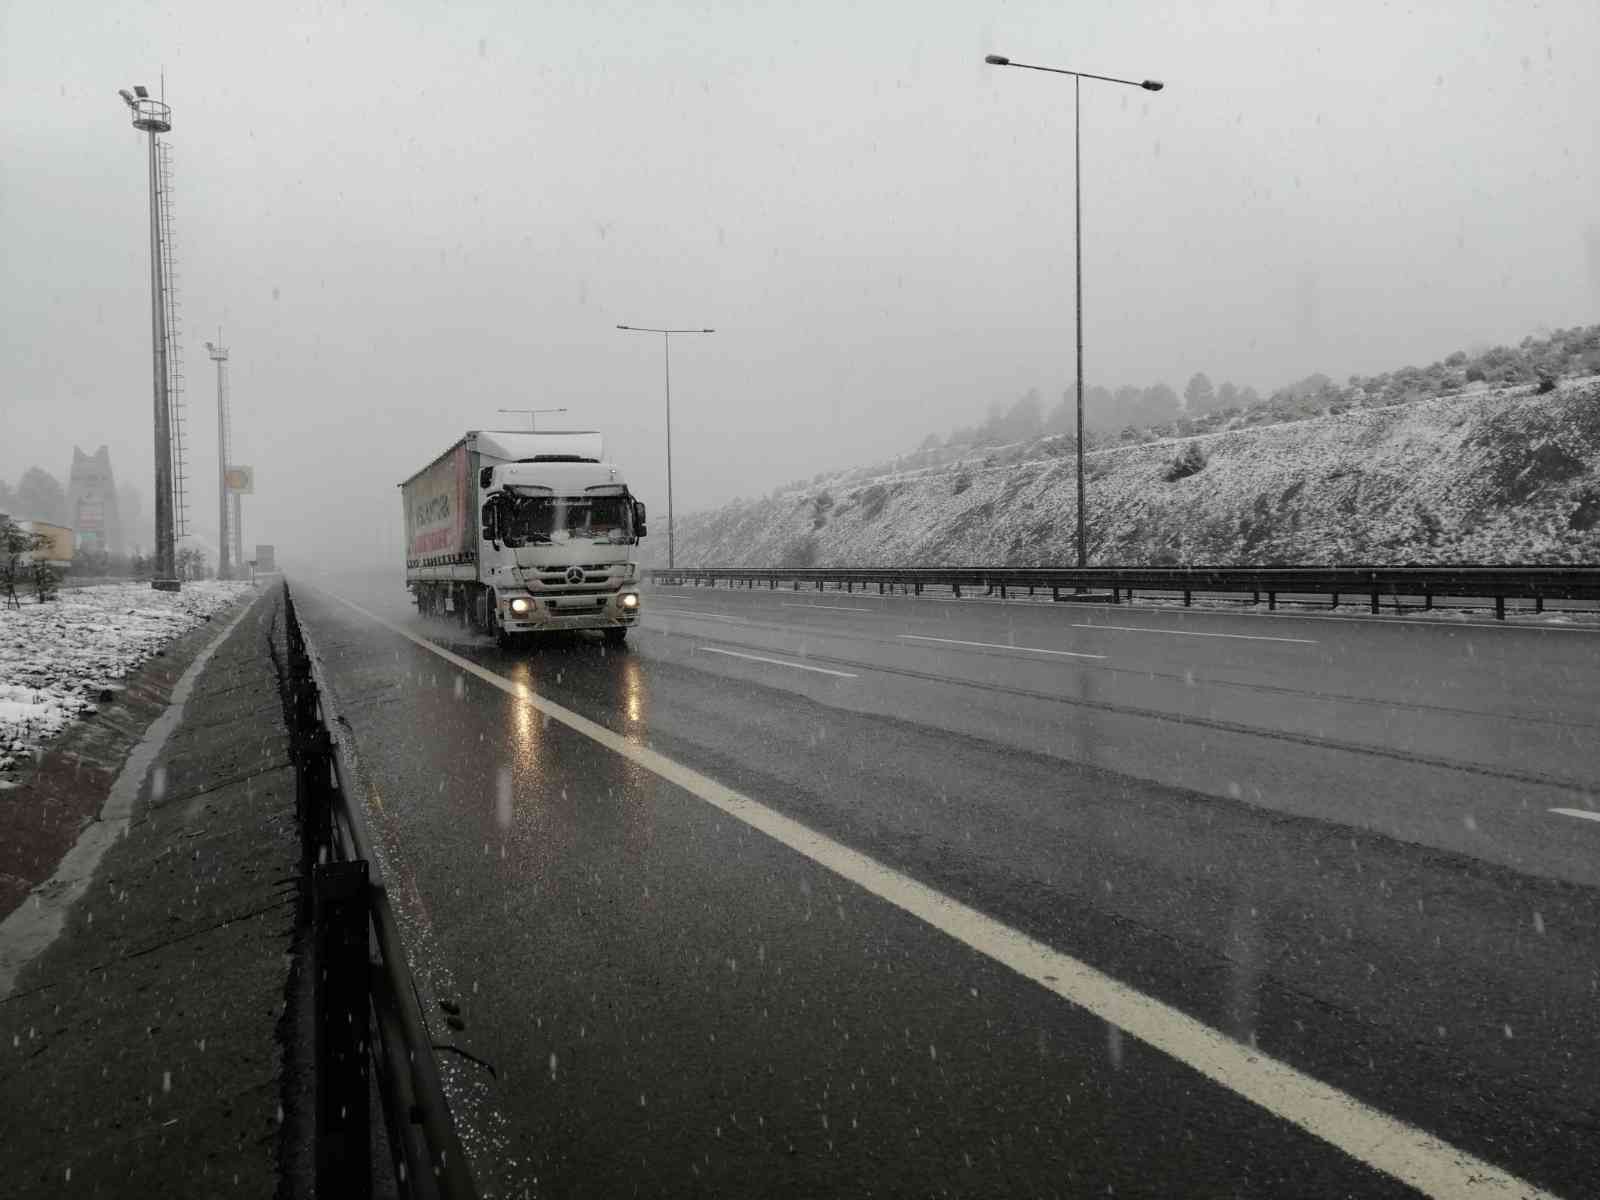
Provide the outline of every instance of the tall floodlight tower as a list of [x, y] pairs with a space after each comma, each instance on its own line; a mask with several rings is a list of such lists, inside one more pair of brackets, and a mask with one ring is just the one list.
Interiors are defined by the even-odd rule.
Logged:
[[228, 350], [220, 344], [220, 328], [217, 343], [205, 342], [210, 357], [217, 365], [218, 490], [219, 540], [218, 578], [231, 579], [230, 554], [234, 543], [233, 529], [235, 525], [230, 509], [236, 500], [228, 488], [228, 466], [230, 459], [230, 439], [227, 384]]
[[161, 242], [163, 257], [162, 275], [165, 305], [164, 328], [166, 339], [165, 357], [168, 376], [167, 388], [169, 433], [172, 459], [172, 483], [175, 544], [188, 536], [188, 496], [189, 486], [186, 452], [186, 394], [179, 302], [180, 283], [172, 214], [173, 179], [170, 143], [160, 143]]
[[168, 383], [166, 304], [163, 270], [165, 256], [162, 245], [163, 211], [160, 190], [161, 177], [158, 135], [171, 130], [170, 106], [149, 96], [145, 86], [136, 86], [131, 93], [122, 88], [119, 93], [132, 112], [132, 125], [148, 136], [148, 180], [150, 203], [150, 264], [151, 268], [154, 424], [155, 557], [153, 587], [164, 590], [176, 590], [172, 454]]

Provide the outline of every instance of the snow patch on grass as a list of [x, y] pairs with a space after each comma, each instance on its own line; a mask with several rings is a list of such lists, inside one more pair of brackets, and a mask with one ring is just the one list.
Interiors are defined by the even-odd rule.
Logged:
[[62, 590], [59, 600], [26, 604], [20, 610], [0, 609], [0, 772], [17, 768], [79, 715], [94, 710], [96, 693], [125, 676], [170, 641], [201, 624], [251, 590], [249, 583], [206, 581], [185, 584], [181, 593], [156, 592], [146, 583], [122, 583]]

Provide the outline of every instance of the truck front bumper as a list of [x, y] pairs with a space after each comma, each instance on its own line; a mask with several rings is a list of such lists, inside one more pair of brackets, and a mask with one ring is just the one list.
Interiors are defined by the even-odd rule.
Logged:
[[502, 592], [497, 596], [500, 624], [509, 634], [555, 630], [624, 628], [636, 625], [641, 607], [639, 592], [634, 587], [624, 587], [615, 592], [573, 595], [551, 594], [535, 594], [517, 590]]

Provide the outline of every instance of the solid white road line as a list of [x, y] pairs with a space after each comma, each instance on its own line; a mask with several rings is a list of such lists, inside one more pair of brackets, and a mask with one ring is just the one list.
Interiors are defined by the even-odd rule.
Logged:
[[1260, 635], [1246, 635], [1157, 628], [1151, 627], [1133, 627], [1092, 623], [1075, 623], [1073, 628], [1135, 632], [1179, 636], [1201, 637], [1306, 644], [1319, 644], [1315, 639], [1281, 637]]
[[697, 646], [696, 651], [723, 655], [758, 662], [776, 665], [843, 678], [858, 678], [855, 674], [780, 659], [705, 646]]
[[358, 613], [718, 809], [1086, 1011], [1114, 1025], [1225, 1088], [1332, 1145], [1357, 1160], [1437, 1200], [1482, 1197], [1556, 1198], [1503, 1170], [1228, 1037], [1192, 1017], [816, 831], [656, 751], [635, 744], [595, 722], [340, 597], [334, 597]]
[[1553, 813], [1575, 818], [1600, 822], [1600, 812], [1558, 807], [1549, 809]]
[[916, 635], [901, 634], [900, 639], [963, 646], [1000, 649], [1042, 654], [1093, 659], [1105, 659], [1106, 655], [1100, 654], [1073, 652], [999, 643], [984, 642]]

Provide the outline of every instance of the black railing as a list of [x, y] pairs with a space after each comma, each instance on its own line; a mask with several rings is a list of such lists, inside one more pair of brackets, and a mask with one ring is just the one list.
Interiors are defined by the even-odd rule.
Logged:
[[310, 901], [316, 1091], [316, 1195], [366, 1199], [372, 1193], [369, 1065], [375, 1071], [400, 1195], [425, 1200], [471, 1200], [478, 1194], [443, 1090], [429, 1032], [415, 990], [384, 881], [360, 808], [349, 786], [354, 777], [339, 742], [329, 734], [317, 665], [310, 656], [287, 583], [283, 584], [288, 656], [290, 722], [304, 873], [310, 884]]
[[1054, 600], [1104, 599], [1116, 603], [1133, 600], [1137, 593], [1182, 596], [1186, 605], [1197, 595], [1251, 595], [1254, 603], [1265, 601], [1274, 610], [1282, 597], [1329, 596], [1335, 609], [1343, 599], [1362, 598], [1375, 613], [1385, 601], [1432, 609], [1438, 601], [1493, 600], [1497, 618], [1504, 619], [1507, 600], [1530, 600], [1540, 613], [1550, 600], [1600, 602], [1600, 565], [1554, 567], [1468, 566], [1428, 567], [1356, 566], [1320, 567], [1252, 567], [964, 568], [657, 568], [647, 572], [654, 583], [671, 586], [728, 583], [747, 586], [835, 588], [849, 592], [875, 587], [881, 595], [900, 591], [921, 596], [928, 589], [949, 590], [958, 598], [977, 590], [1004, 598], [1025, 591], [1029, 595], [1048, 590]]

